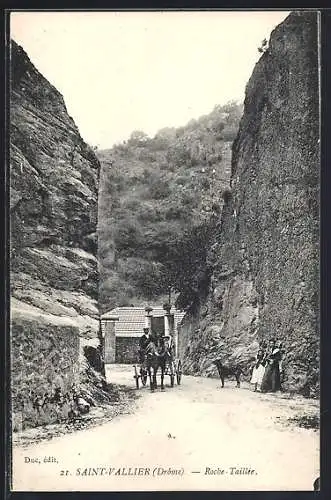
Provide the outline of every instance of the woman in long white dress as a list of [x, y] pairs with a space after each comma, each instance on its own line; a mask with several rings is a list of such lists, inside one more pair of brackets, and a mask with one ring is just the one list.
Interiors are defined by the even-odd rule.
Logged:
[[253, 369], [251, 380], [250, 382], [255, 385], [254, 386], [254, 392], [260, 390], [265, 370], [265, 354], [263, 350], [259, 349]]

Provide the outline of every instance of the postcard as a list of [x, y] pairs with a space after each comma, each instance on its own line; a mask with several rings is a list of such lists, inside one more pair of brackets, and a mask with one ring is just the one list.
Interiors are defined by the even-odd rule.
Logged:
[[320, 98], [319, 11], [96, 11], [11, 11], [9, 59], [10, 163], [10, 334], [11, 356], [11, 491], [310, 491], [319, 489], [320, 466], [319, 459], [319, 284]]

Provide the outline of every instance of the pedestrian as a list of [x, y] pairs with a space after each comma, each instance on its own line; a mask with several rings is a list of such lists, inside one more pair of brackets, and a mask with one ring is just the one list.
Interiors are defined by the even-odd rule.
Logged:
[[261, 386], [261, 392], [275, 392], [280, 390], [280, 373], [279, 364], [281, 360], [281, 352], [275, 339], [272, 339], [269, 344], [269, 348], [266, 360], [266, 367]]
[[280, 390], [282, 390], [282, 383], [284, 380], [284, 376], [283, 361], [283, 357], [285, 353], [283, 345], [281, 342], [278, 342], [277, 348], [278, 347], [280, 351], [279, 369], [280, 375]]
[[258, 351], [253, 369], [251, 380], [251, 384], [254, 384], [254, 392], [259, 391], [261, 387], [262, 382], [265, 370], [264, 356], [265, 354], [264, 350], [261, 347]]

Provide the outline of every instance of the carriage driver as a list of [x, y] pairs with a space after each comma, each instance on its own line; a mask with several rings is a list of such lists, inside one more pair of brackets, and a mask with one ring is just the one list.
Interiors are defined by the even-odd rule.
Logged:
[[138, 350], [139, 356], [139, 362], [142, 363], [144, 362], [145, 356], [145, 352], [147, 347], [150, 342], [151, 338], [150, 340], [149, 328], [148, 327], [144, 327], [143, 330], [144, 334], [140, 337], [139, 342], [139, 352]]

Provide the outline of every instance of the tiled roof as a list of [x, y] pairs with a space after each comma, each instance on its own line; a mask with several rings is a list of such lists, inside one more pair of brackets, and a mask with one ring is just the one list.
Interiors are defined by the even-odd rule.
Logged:
[[[102, 322], [106, 320], [110, 316], [116, 316], [120, 319], [115, 322], [115, 332], [116, 336], [123, 336], [138, 337], [142, 335], [145, 324], [146, 311], [144, 307], [118, 307], [102, 315], [101, 318]], [[172, 308], [169, 314], [174, 314], [175, 328], [176, 328], [183, 318], [185, 313]], [[163, 307], [153, 307], [151, 315], [155, 317], [163, 317], [165, 313]]]

